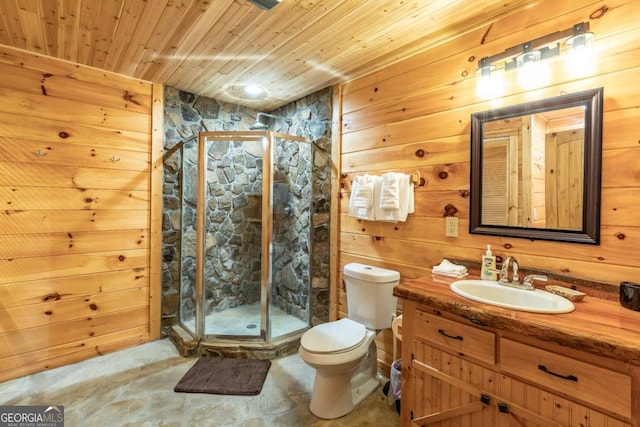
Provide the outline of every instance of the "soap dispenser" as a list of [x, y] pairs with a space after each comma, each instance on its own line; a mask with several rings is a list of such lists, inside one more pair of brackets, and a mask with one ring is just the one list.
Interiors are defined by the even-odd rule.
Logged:
[[491, 248], [488, 244], [486, 252], [482, 257], [481, 268], [481, 279], [486, 280], [497, 280], [497, 275], [495, 271], [496, 267], [496, 257], [492, 255]]

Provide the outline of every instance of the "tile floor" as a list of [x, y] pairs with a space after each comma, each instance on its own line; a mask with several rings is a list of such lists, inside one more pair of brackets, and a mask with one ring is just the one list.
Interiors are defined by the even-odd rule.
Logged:
[[0, 405], [64, 405], [66, 427], [85, 426], [164, 426], [267, 427], [280, 426], [285, 427], [324, 426], [347, 427], [361, 426], [390, 427], [399, 426], [399, 417], [394, 407], [388, 405], [380, 387], [354, 411], [337, 420], [321, 420], [313, 416], [308, 409], [314, 373], [296, 354], [273, 361], [260, 396], [226, 396], [207, 394], [174, 393], [172, 389], [196, 360], [181, 358], [170, 341], [164, 339], [59, 368], [0, 383]]

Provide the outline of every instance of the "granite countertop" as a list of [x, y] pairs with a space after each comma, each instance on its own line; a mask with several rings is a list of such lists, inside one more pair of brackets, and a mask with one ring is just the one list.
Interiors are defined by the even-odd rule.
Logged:
[[[545, 314], [517, 311], [480, 303], [461, 297], [451, 291], [449, 286], [455, 279], [426, 276], [400, 284], [394, 288], [394, 296], [425, 304], [431, 307], [477, 322], [488, 327], [515, 333], [591, 353], [598, 356], [617, 359], [640, 367], [640, 312], [633, 311], [620, 306], [618, 302], [587, 295], [581, 302], [574, 302], [575, 311], [565, 314]], [[466, 277], [472, 279], [478, 277]]]

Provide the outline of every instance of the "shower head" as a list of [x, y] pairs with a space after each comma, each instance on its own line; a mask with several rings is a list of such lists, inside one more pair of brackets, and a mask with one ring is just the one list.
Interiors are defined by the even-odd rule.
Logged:
[[262, 130], [267, 129], [268, 125], [259, 121], [255, 121], [257, 122], [253, 124], [248, 128], [251, 130]]
[[256, 115], [256, 123], [250, 126], [249, 130], [263, 130], [268, 128], [268, 124], [266, 124], [260, 121], [260, 117], [267, 117], [275, 119], [280, 119], [285, 121], [289, 126], [292, 122], [292, 119], [287, 117], [274, 115], [266, 113], [260, 112]]

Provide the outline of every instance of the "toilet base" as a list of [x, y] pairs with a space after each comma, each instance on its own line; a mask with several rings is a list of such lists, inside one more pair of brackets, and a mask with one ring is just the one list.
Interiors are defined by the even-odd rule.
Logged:
[[[352, 389], [352, 395], [353, 409], [358, 405], [377, 389], [381, 382], [376, 378], [371, 378], [367, 377], [361, 385], [356, 388]], [[364, 374], [359, 374], [363, 375], [364, 378]]]
[[361, 360], [350, 367], [343, 366], [344, 369], [333, 370], [329, 373], [322, 370], [317, 370], [310, 404], [310, 410], [316, 417], [324, 419], [333, 419], [341, 417], [349, 413], [381, 385], [377, 375], [377, 348], [373, 339], [367, 355]]

